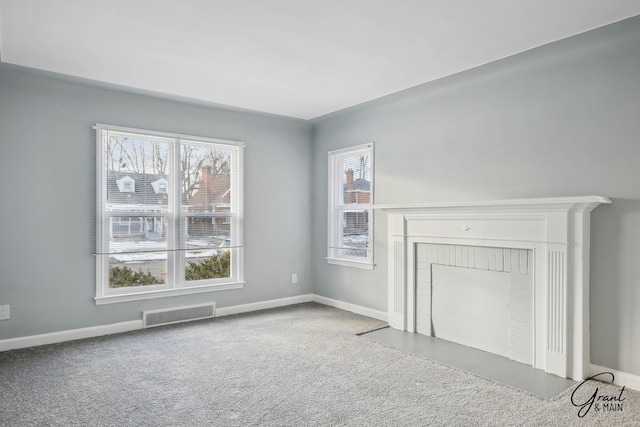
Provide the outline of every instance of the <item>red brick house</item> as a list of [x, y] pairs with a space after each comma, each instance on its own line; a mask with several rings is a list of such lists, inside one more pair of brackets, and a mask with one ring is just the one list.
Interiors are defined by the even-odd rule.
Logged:
[[[344, 185], [344, 204], [369, 204], [371, 195], [371, 183], [363, 178], [354, 179], [354, 172], [351, 168], [346, 171], [346, 181]], [[357, 211], [355, 212], [345, 212], [344, 235], [355, 234], [362, 234], [367, 232], [369, 211]]]
[[[199, 188], [192, 196], [188, 198], [186, 205], [188, 212], [213, 212], [217, 213], [230, 211], [230, 198], [231, 194], [230, 187], [230, 174], [222, 174], [214, 175], [210, 166], [203, 166], [201, 169], [201, 182]], [[230, 232], [230, 217], [217, 217], [213, 218], [190, 218], [187, 228], [187, 234], [190, 236], [229, 236]]]

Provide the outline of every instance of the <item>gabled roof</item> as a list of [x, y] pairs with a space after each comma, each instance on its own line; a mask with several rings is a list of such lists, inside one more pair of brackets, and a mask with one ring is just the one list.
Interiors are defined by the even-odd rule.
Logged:
[[[107, 173], [107, 203], [112, 204], [142, 205], [153, 206], [158, 206], [167, 205], [168, 201], [168, 197], [167, 193], [156, 192], [152, 183], [154, 183], [161, 179], [166, 179], [166, 175], [154, 174], [146, 174], [130, 172], [109, 170]], [[118, 181], [128, 176], [135, 181], [134, 192], [129, 192], [121, 191]]]

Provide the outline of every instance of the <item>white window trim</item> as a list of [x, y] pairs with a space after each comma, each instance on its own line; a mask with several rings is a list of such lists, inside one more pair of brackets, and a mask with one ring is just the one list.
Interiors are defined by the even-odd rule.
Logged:
[[[182, 233], [175, 232], [178, 223], [183, 224], [188, 217], [205, 216], [220, 216], [220, 214], [204, 214], [182, 212], [178, 209], [166, 212], [126, 212], [126, 216], [143, 216], [164, 217], [174, 224], [173, 231], [167, 237], [168, 244], [167, 263], [175, 267], [171, 281], [166, 284], [110, 289], [108, 285], [108, 276], [109, 268], [108, 255], [96, 255], [96, 292], [95, 301], [97, 305], [207, 292], [242, 288], [244, 284], [244, 240], [243, 235], [244, 213], [244, 142], [147, 130], [100, 124], [95, 124], [97, 151], [96, 166], [106, 164], [105, 154], [101, 143], [101, 136], [103, 131], [163, 139], [174, 142], [172, 156], [179, 158], [181, 141], [189, 144], [210, 143], [234, 148], [231, 182], [231, 188], [237, 191], [231, 191], [231, 205], [236, 208], [231, 212], [224, 213], [231, 218], [232, 241], [234, 245], [229, 248], [232, 253], [231, 278], [215, 279], [185, 282], [184, 276], [185, 257], [176, 258], [176, 252], [172, 249], [179, 247]], [[96, 243], [103, 253], [108, 251], [109, 238], [104, 232], [109, 229], [108, 223], [111, 217], [122, 216], [123, 212], [105, 213], [102, 205], [105, 195], [107, 171], [105, 167], [97, 167], [96, 196], [96, 229], [102, 229], [104, 233], [96, 233]], [[174, 179], [174, 188], [168, 189], [171, 195], [169, 205], [174, 206], [180, 205], [171, 198], [181, 194], [180, 179]], [[179, 177], [179, 171], [175, 170], [178, 162], [172, 162], [170, 175]]]
[[[374, 212], [372, 208], [374, 201], [374, 142], [331, 151], [328, 154], [328, 232], [327, 255], [326, 260], [330, 264], [353, 267], [364, 269], [371, 269], [375, 268], [374, 257]], [[338, 211], [349, 211], [351, 209], [367, 209], [369, 216], [369, 246], [368, 257], [364, 259], [360, 257], [335, 256], [332, 248], [336, 247], [340, 229]], [[340, 172], [340, 163], [343, 158], [365, 153], [370, 155], [370, 189], [371, 195], [369, 204], [349, 205], [340, 204], [340, 200], [344, 197], [342, 189], [343, 181]]]

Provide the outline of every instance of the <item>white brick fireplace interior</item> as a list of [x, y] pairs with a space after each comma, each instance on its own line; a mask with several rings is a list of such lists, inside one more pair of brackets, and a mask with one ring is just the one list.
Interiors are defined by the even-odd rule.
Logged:
[[590, 362], [589, 347], [589, 243], [591, 210], [602, 203], [611, 203], [609, 198], [590, 196], [418, 205], [378, 205], [388, 216], [389, 273], [388, 286], [388, 318], [390, 327], [437, 337], [498, 354], [559, 376], [579, 380], [587, 377]]
[[415, 332], [444, 339], [500, 355], [533, 366], [533, 250], [454, 245], [417, 243], [415, 253]]

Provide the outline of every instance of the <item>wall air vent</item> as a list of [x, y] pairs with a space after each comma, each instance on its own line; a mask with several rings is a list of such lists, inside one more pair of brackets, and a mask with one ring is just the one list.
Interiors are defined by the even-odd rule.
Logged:
[[215, 317], [215, 302], [202, 305], [195, 305], [143, 311], [143, 327], [146, 328], [158, 326], [178, 323]]

